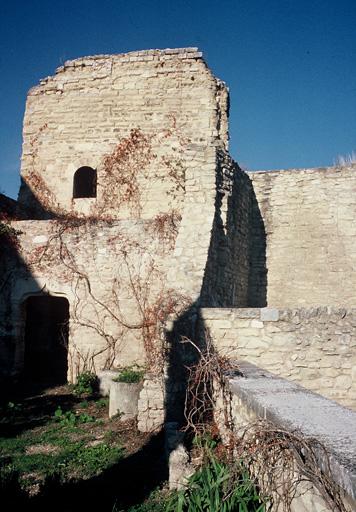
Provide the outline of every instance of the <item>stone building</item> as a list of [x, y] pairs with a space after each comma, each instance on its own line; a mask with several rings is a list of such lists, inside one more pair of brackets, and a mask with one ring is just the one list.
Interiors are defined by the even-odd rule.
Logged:
[[3, 376], [26, 375], [60, 380], [73, 379], [81, 369], [98, 370], [130, 364], [149, 364], [150, 368], [162, 366], [162, 353], [157, 347], [167, 317], [177, 320], [189, 315], [191, 331], [197, 322], [209, 327], [218, 347], [225, 350], [351, 407], [356, 407], [355, 338], [356, 314], [356, 179], [355, 166], [251, 173], [242, 171], [228, 154], [228, 88], [214, 76], [195, 47], [182, 49], [141, 51], [118, 55], [101, 55], [68, 61], [52, 76], [40, 81], [28, 94], [23, 132], [22, 183], [16, 208], [2, 196], [0, 208], [11, 220], [12, 233], [5, 232], [1, 272], [1, 369]]

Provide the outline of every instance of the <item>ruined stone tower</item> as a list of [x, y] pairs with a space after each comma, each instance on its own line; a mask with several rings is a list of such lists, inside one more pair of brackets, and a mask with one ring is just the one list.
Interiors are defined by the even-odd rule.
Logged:
[[[53, 324], [52, 338], [58, 342], [64, 337], [66, 354], [64, 371], [72, 380], [82, 368], [99, 369], [134, 363], [144, 364], [151, 359], [163, 364], [154, 347], [168, 318], [188, 318], [192, 326], [201, 315], [218, 337], [254, 363], [264, 361], [266, 366], [329, 396], [342, 397], [348, 389], [350, 403], [356, 399], [354, 379], [349, 361], [353, 354], [354, 333], [352, 326], [356, 296], [355, 167], [244, 173], [228, 154], [228, 92], [224, 83], [214, 77], [196, 48], [179, 49], [138, 51], [120, 55], [102, 55], [71, 60], [29, 92], [25, 113], [18, 218], [11, 225], [20, 232], [17, 245], [4, 258], [1, 273], [4, 286], [0, 301], [3, 321], [1, 325], [1, 366], [5, 375], [19, 375], [26, 366], [26, 348], [43, 336], [48, 339]], [[316, 341], [308, 351], [310, 363], [292, 363], [301, 356], [294, 345], [308, 343], [305, 334]], [[50, 368], [52, 347], [41, 341], [28, 361], [45, 350]], [[323, 360], [333, 382], [326, 385], [321, 370], [314, 369]], [[271, 319], [288, 323], [260, 330]], [[281, 345], [290, 364], [280, 364]], [[290, 313], [297, 308], [306, 308], [307, 313]], [[43, 315], [49, 320], [39, 330]], [[281, 317], [276, 309], [288, 308]], [[226, 308], [237, 308], [230, 314]]]
[[[94, 215], [103, 204], [106, 182], [103, 160], [123, 138], [128, 137], [131, 130], [138, 129], [150, 140], [150, 150], [154, 155], [150, 162], [140, 162], [140, 166], [150, 164], [144, 176], [139, 176], [142, 201], [142, 218], [148, 218], [174, 207], [179, 207], [184, 199], [183, 187], [178, 187], [174, 196], [169, 193], [175, 164], [177, 174], [201, 167], [195, 157], [196, 153], [205, 157], [205, 171], [210, 158], [203, 153], [216, 148], [227, 149], [227, 91], [225, 85], [214, 77], [195, 47], [177, 50], [143, 51], [120, 55], [105, 55], [76, 59], [57, 69], [56, 74], [43, 80], [29, 92], [24, 122], [24, 138], [21, 174], [24, 181], [18, 201], [28, 205], [33, 194], [40, 204], [43, 200], [34, 182], [33, 172], [39, 176], [52, 195], [54, 203], [67, 212], [81, 212]], [[113, 218], [130, 217], [130, 212], [120, 210], [118, 203], [105, 207]], [[75, 190], [75, 183], [85, 179], [96, 182], [97, 186], [86, 191]], [[169, 160], [170, 170], [163, 164]]]

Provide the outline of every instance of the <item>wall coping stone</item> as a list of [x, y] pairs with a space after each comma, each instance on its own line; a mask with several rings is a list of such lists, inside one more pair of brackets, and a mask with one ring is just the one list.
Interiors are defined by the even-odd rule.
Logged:
[[[230, 391], [239, 398], [247, 408], [253, 411], [259, 418], [267, 420], [287, 430], [298, 431], [306, 437], [315, 438], [325, 447], [329, 460], [331, 473], [334, 480], [352, 499], [356, 499], [356, 413], [330, 400], [308, 390], [297, 384], [278, 377], [245, 361], [238, 361], [240, 374], [229, 378]], [[325, 455], [322, 450], [320, 454], [321, 465]]]
[[251, 179], [258, 176], [262, 174], [267, 174], [272, 177], [276, 177], [280, 175], [293, 174], [298, 173], [302, 174], [323, 173], [341, 172], [345, 170], [356, 170], [356, 164], [352, 163], [347, 164], [330, 166], [325, 167], [307, 168], [299, 168], [277, 169], [265, 170], [249, 171], [245, 171]]

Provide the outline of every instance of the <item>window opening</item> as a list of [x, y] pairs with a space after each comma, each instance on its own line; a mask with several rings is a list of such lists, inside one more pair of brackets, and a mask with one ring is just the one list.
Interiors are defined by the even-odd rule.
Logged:
[[76, 171], [74, 175], [73, 186], [73, 198], [83, 198], [96, 197], [96, 170], [90, 167], [81, 167]]

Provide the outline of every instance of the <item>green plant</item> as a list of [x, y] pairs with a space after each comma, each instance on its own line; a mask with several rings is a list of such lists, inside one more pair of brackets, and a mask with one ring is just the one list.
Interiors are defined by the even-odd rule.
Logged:
[[77, 417], [77, 422], [81, 424], [85, 423], [89, 423], [97, 421], [96, 420], [94, 417], [86, 413], [83, 413], [78, 416]]
[[217, 442], [209, 437], [208, 439], [200, 438], [195, 441], [198, 447], [203, 450], [205, 462], [188, 480], [186, 488], [172, 494], [167, 503], [166, 512], [261, 512], [265, 511], [265, 505], [258, 494], [256, 486], [246, 470], [241, 463], [231, 462], [217, 457], [213, 451]]
[[95, 404], [98, 409], [108, 407], [109, 403], [109, 398], [100, 398]]
[[95, 418], [91, 416], [86, 413], [83, 413], [79, 415], [74, 413], [75, 412], [69, 411], [63, 412], [61, 408], [62, 407], [58, 407], [55, 412], [54, 417], [55, 415], [55, 420], [59, 422], [62, 426], [75, 426], [76, 424], [80, 424], [94, 422]]
[[[167, 500], [167, 491], [159, 489], [155, 489], [144, 502], [130, 507], [126, 512], [166, 512]], [[111, 512], [124, 512], [123, 510], [119, 510], [115, 504]]]
[[60, 424], [65, 426], [68, 425], [75, 425], [76, 419], [76, 418], [75, 414], [71, 411], [69, 411], [63, 412], [60, 406], [56, 409], [54, 416], [55, 420], [60, 423]]
[[5, 415], [8, 416], [12, 416], [16, 415], [22, 411], [23, 409], [23, 407], [21, 403], [15, 403], [11, 401], [9, 401], [6, 406], [5, 411]]
[[97, 378], [95, 374], [87, 371], [88, 372], [83, 372], [78, 375], [76, 383], [72, 387], [74, 394], [78, 396], [85, 394], [92, 394], [95, 390], [97, 383]]
[[136, 369], [135, 370], [133, 366], [129, 366], [122, 369], [116, 378], [113, 378], [114, 382], [133, 383], [137, 383], [143, 380], [144, 372], [144, 370]]
[[75, 459], [71, 462], [71, 466], [74, 470], [76, 466], [80, 466], [82, 476], [89, 477], [96, 475], [103, 471], [105, 469], [111, 466], [123, 457], [123, 448], [119, 446], [111, 446], [102, 442], [101, 444], [94, 446], [82, 446], [76, 453]]
[[246, 471], [241, 471], [240, 474], [235, 474], [227, 464], [220, 462], [215, 459], [200, 469], [189, 479], [187, 489], [182, 490], [172, 495], [167, 507], [167, 512], [244, 512], [250, 511], [261, 512], [265, 510], [265, 506], [261, 501], [254, 484]]

